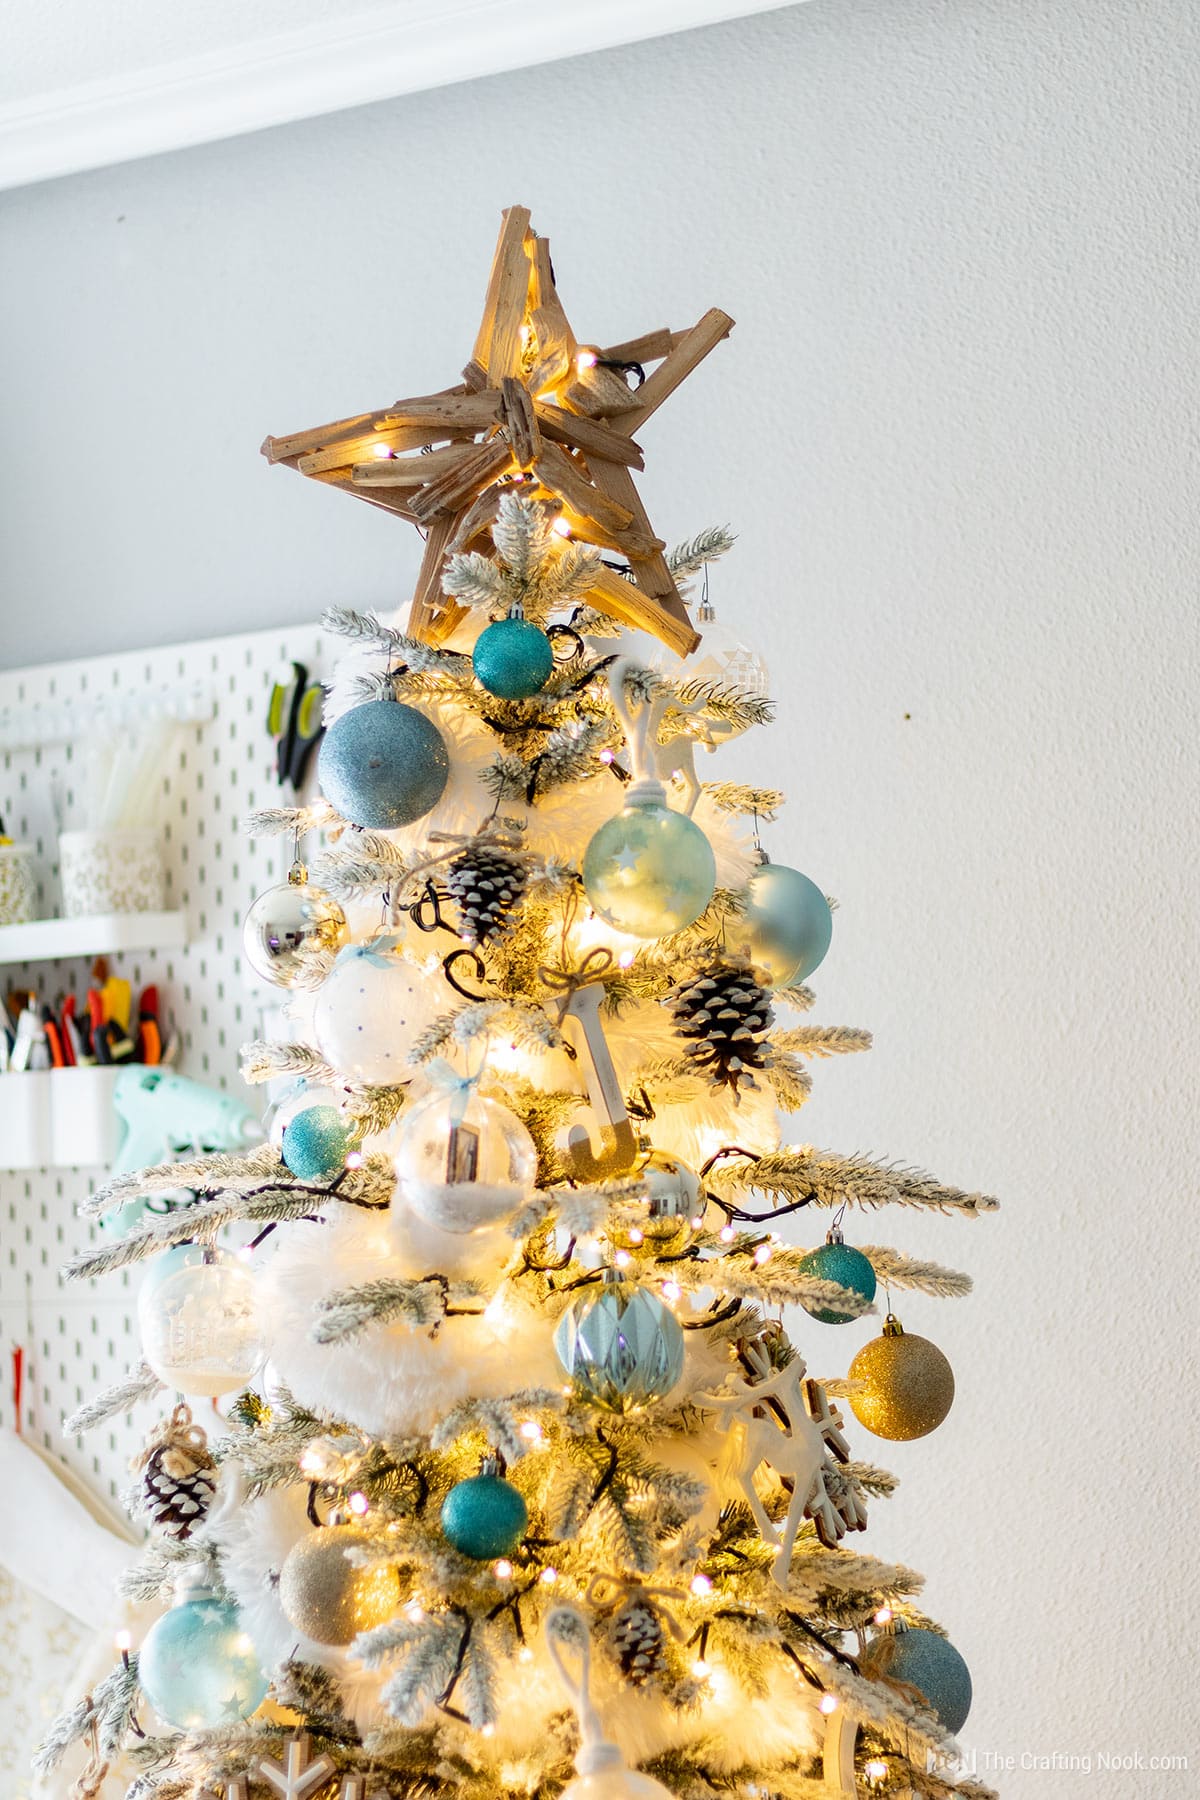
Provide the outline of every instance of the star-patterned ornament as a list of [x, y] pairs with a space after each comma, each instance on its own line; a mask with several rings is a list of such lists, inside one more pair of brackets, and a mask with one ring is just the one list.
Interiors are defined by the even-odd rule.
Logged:
[[[409, 631], [436, 644], [450, 635], [464, 611], [440, 589], [443, 562], [450, 552], [491, 548], [489, 529], [506, 485], [553, 505], [574, 537], [625, 558], [630, 581], [602, 564], [588, 599], [627, 626], [648, 630], [684, 656], [700, 642], [634, 484], [632, 471], [645, 467], [635, 433], [732, 328], [733, 319], [715, 307], [683, 333], [662, 329], [604, 349], [578, 342], [557, 293], [548, 240], [534, 235], [527, 207], [506, 209], [492, 265], [481, 325], [460, 385], [379, 410], [263, 442], [263, 455], [411, 521], [426, 533], [426, 547], [410, 614]], [[642, 376], [640, 385], [630, 388], [626, 373]]]
[[315, 1762], [309, 1763], [309, 1739], [305, 1733], [288, 1740], [286, 1764], [264, 1758], [259, 1761], [256, 1772], [286, 1800], [305, 1800], [315, 1792], [334, 1771], [335, 1765], [328, 1756], [322, 1755]]

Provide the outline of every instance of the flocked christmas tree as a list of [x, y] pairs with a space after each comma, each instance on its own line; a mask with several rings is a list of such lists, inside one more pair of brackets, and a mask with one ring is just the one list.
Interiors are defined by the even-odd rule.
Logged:
[[[87, 1205], [97, 1218], [166, 1186], [193, 1185], [193, 1205], [110, 1232], [71, 1266], [84, 1279], [151, 1258], [138, 1302], [146, 1361], [68, 1426], [80, 1430], [156, 1396], [165, 1416], [149, 1437], [131, 1502], [149, 1534], [129, 1592], [166, 1607], [138, 1647], [51, 1729], [42, 1764], [82, 1737], [92, 1753], [79, 1793], [97, 1793], [107, 1764], [133, 1766], [130, 1800], [268, 1796], [571, 1795], [573, 1800], [653, 1800], [654, 1796], [986, 1793], [953, 1773], [953, 1739], [971, 1700], [966, 1664], [917, 1603], [921, 1577], [855, 1550], [872, 1502], [894, 1486], [831, 1396], [879, 1439], [923, 1437], [950, 1409], [954, 1377], [937, 1347], [888, 1316], [839, 1383], [813, 1380], [780, 1312], [848, 1323], [885, 1294], [963, 1295], [967, 1277], [847, 1234], [885, 1204], [974, 1216], [995, 1202], [892, 1166], [781, 1141], [779, 1118], [804, 1106], [814, 1059], [868, 1048], [866, 1032], [803, 1023], [832, 922], [820, 885], [760, 851], [784, 797], [772, 788], [698, 780], [693, 758], [771, 717], [763, 667], [701, 605], [692, 626], [684, 597], [731, 539], [715, 529], [666, 558], [637, 496], [635, 432], [732, 325], [723, 313], [605, 350], [578, 344], [557, 297], [547, 247], [516, 207], [505, 215], [480, 334], [459, 387], [265, 445], [265, 453], [418, 523], [428, 543], [408, 631], [339, 609], [325, 623], [352, 643], [329, 690], [317, 801], [251, 819], [258, 833], [324, 834], [312, 867], [258, 898], [245, 920], [248, 961], [289, 990], [296, 1041], [248, 1046], [246, 1078], [285, 1083], [262, 1149], [117, 1177]], [[225, 1419], [205, 1436], [184, 1401], [225, 1395]]]

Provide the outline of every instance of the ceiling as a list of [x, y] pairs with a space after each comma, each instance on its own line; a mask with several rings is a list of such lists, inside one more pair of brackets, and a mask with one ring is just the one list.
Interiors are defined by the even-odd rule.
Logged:
[[795, 0], [398, 0], [349, 12], [343, 0], [205, 0], [203, 7], [153, 0], [4, 0], [0, 12], [0, 187], [10, 187], [259, 129], [377, 100], [777, 8]]

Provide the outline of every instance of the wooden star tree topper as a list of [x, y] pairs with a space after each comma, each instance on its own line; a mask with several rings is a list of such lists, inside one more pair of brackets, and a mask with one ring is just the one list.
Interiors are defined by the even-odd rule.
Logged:
[[[602, 565], [588, 599], [630, 627], [649, 630], [682, 655], [699, 642], [635, 486], [632, 472], [645, 466], [634, 434], [732, 328], [733, 319], [713, 308], [687, 331], [658, 330], [606, 349], [577, 340], [558, 295], [547, 240], [532, 233], [528, 208], [513, 206], [504, 213], [473, 353], [459, 384], [435, 394], [404, 400], [384, 409], [264, 442], [263, 455], [408, 520], [424, 531], [427, 542], [410, 614], [409, 631], [433, 643], [445, 640], [464, 613], [440, 588], [444, 559], [450, 552], [491, 548], [489, 530], [506, 486], [553, 505], [574, 537], [621, 557], [631, 578]], [[644, 377], [636, 388], [626, 379], [631, 373]]]

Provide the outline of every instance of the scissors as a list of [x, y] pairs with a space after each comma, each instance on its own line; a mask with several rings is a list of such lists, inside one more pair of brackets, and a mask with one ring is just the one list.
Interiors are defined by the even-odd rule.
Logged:
[[276, 773], [279, 786], [289, 782], [296, 793], [300, 790], [311, 753], [323, 734], [321, 719], [324, 693], [320, 684], [310, 680], [306, 666], [294, 660], [282, 671], [273, 684], [267, 712], [267, 731], [276, 743]]

